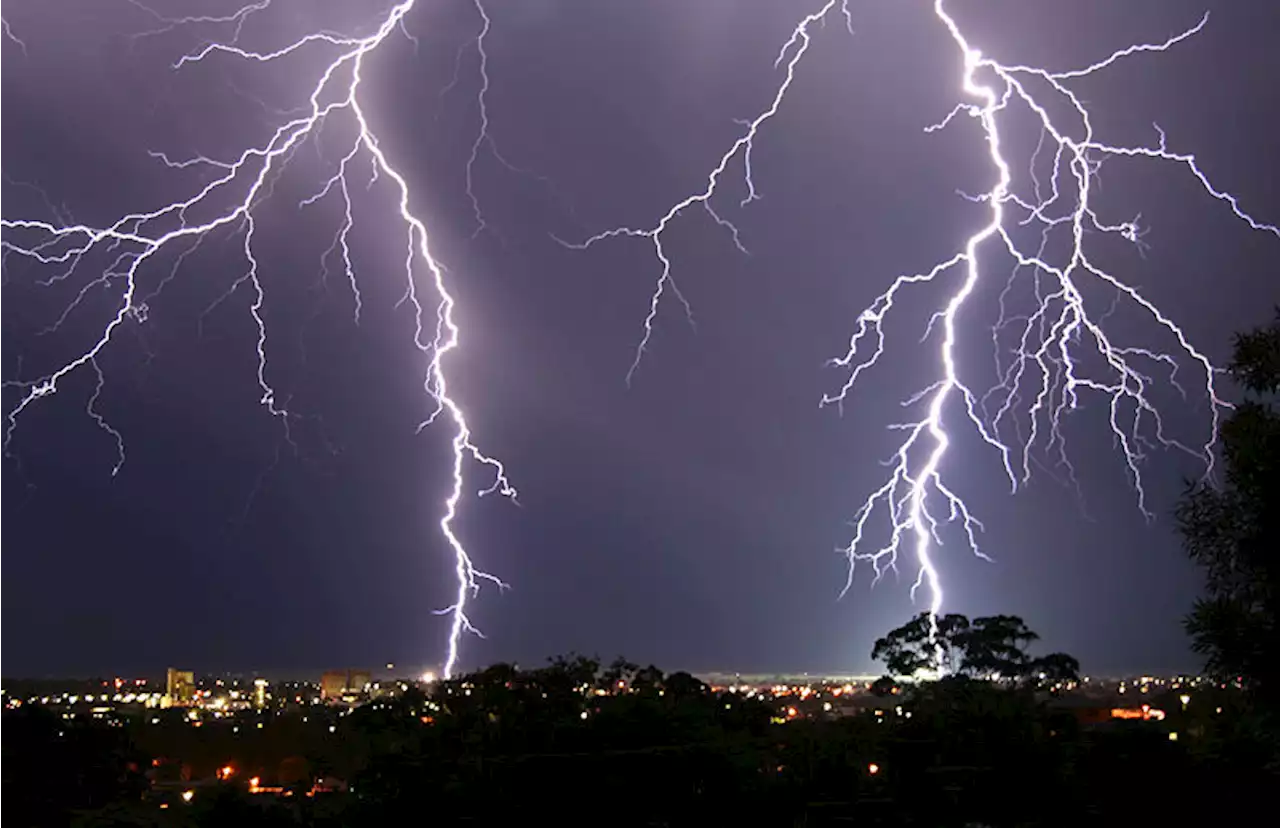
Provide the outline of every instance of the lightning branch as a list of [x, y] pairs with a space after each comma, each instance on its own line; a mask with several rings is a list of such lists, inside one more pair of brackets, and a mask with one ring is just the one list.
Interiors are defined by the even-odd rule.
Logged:
[[[304, 104], [292, 114], [284, 113], [266, 141], [220, 157], [173, 158], [157, 151], [150, 154], [168, 170], [203, 169], [212, 177], [186, 197], [148, 210], [128, 213], [103, 226], [4, 217], [3, 253], [27, 258], [51, 273], [46, 281], [73, 278], [93, 255], [105, 252], [115, 258], [78, 293], [52, 328], [57, 331], [92, 289], [115, 289], [114, 311], [79, 354], [45, 375], [5, 383], [19, 389], [19, 399], [8, 411], [2, 442], [7, 453], [20, 420], [73, 374], [88, 370], [96, 380], [86, 412], [112, 439], [118, 452], [112, 475], [125, 464], [125, 439], [95, 408], [105, 381], [98, 359], [126, 326], [146, 324], [150, 300], [179, 274], [179, 266], [201, 241], [220, 229], [239, 233], [242, 270], [218, 303], [248, 291], [248, 312], [255, 326], [256, 377], [261, 405], [287, 429], [294, 416], [275, 387], [270, 364], [268, 328], [263, 313], [267, 292], [256, 251], [260, 233], [257, 218], [275, 183], [300, 146], [341, 121], [354, 126], [354, 133], [334, 172], [297, 205], [300, 211], [326, 198], [339, 200], [343, 216], [324, 261], [337, 254], [353, 297], [353, 317], [359, 322], [362, 302], [349, 236], [357, 221], [351, 196], [353, 186], [371, 187], [380, 177], [389, 181], [397, 209], [398, 227], [384, 228], [403, 250], [404, 301], [412, 308], [415, 324], [412, 342], [423, 358], [424, 389], [434, 406], [418, 430], [442, 421], [452, 432], [451, 487], [440, 508], [439, 528], [453, 557], [456, 585], [452, 604], [439, 612], [450, 621], [443, 673], [448, 678], [456, 667], [463, 633], [478, 633], [466, 614], [469, 603], [485, 582], [504, 588], [503, 581], [477, 567], [454, 524], [468, 494], [517, 496], [502, 464], [479, 448], [462, 405], [450, 391], [447, 361], [463, 342], [444, 268], [433, 254], [428, 227], [412, 210], [411, 186], [384, 151], [363, 102], [367, 59], [398, 34], [416, 42], [405, 24], [416, 0], [403, 0], [389, 7], [367, 35], [317, 30], [266, 52], [242, 46], [243, 35], [271, 5], [271, 0], [259, 0], [228, 15], [168, 18], [136, 2], [158, 25], [137, 37], [154, 37], [192, 26], [215, 27], [227, 35], [180, 56], [171, 67], [176, 72], [205, 61], [239, 61], [290, 72], [291, 59], [303, 55], [325, 55], [325, 62], [307, 83], [310, 91]], [[489, 81], [482, 62], [481, 129], [468, 169], [467, 194], [480, 216], [469, 170], [482, 143], [490, 140], [484, 97]], [[176, 263], [153, 290], [144, 293], [141, 274], [159, 268], [163, 255], [176, 255]], [[484, 60], [483, 38], [491, 22], [477, 1], [484, 26], [476, 42]], [[477, 491], [470, 477], [478, 469], [486, 475], [487, 483]], [[5, 22], [3, 36], [21, 45]], [[208, 213], [214, 217], [195, 222], [191, 216]]]
[[[1204, 29], [1209, 16], [1164, 41], [1130, 46], [1082, 68], [1062, 70], [1001, 63], [972, 44], [942, 0], [935, 0], [933, 14], [962, 58], [960, 104], [925, 132], [939, 133], [961, 118], [975, 122], [981, 130], [993, 182], [986, 192], [965, 197], [986, 207], [988, 220], [947, 258], [922, 271], [897, 276], [858, 316], [846, 351], [831, 362], [846, 372], [842, 386], [821, 398], [821, 406], [851, 405], [858, 380], [886, 354], [885, 327], [901, 295], [927, 289], [940, 296], [920, 342], [935, 346], [937, 378], [902, 404], [915, 416], [889, 427], [902, 435], [883, 484], [868, 494], [854, 516], [852, 539], [841, 550], [849, 564], [841, 596], [850, 588], [857, 563], [871, 565], [876, 582], [908, 552], [917, 567], [911, 598], [924, 586], [931, 620], [941, 610], [945, 590], [935, 559], [942, 524], [958, 522], [971, 553], [986, 558], [976, 538], [982, 524], [946, 480], [946, 455], [959, 429], [970, 429], [998, 456], [1012, 492], [1030, 479], [1034, 449], [1047, 448], [1074, 481], [1063, 430], [1064, 418], [1091, 397], [1101, 402], [1142, 513], [1150, 519], [1141, 471], [1143, 460], [1157, 446], [1191, 453], [1212, 475], [1220, 412], [1229, 406], [1214, 389], [1217, 370], [1171, 318], [1122, 277], [1100, 265], [1091, 254], [1090, 236], [1115, 236], [1143, 250], [1139, 221], [1111, 219], [1097, 195], [1100, 164], [1111, 158], [1138, 158], [1179, 168], [1252, 229], [1280, 236], [1280, 230], [1245, 213], [1235, 196], [1213, 185], [1192, 154], [1173, 149], [1157, 124], [1148, 145], [1109, 144], [1095, 129], [1089, 108], [1072, 87], [1073, 81], [1103, 73], [1127, 57], [1169, 50]], [[830, 0], [798, 22], [774, 60], [781, 77], [766, 108], [748, 121], [696, 192], [676, 202], [649, 227], [615, 227], [568, 246], [583, 250], [620, 236], [641, 239], [651, 247], [660, 269], [626, 380], [630, 385], [653, 335], [653, 325], [668, 290], [692, 313], [678, 290], [663, 240], [672, 223], [692, 209], [706, 209], [741, 250], [739, 229], [713, 203], [734, 164], [743, 174], [747, 195], [738, 204], [744, 208], [759, 197], [751, 156], [763, 128], [778, 115], [820, 28], [838, 15], [849, 35], [855, 30], [848, 0]], [[999, 296], [999, 319], [989, 335], [997, 347], [998, 384], [979, 396], [967, 378], [956, 345], [968, 331], [960, 316], [982, 280], [993, 278], [983, 261], [1001, 250], [1017, 265]], [[1196, 367], [1198, 389], [1211, 408], [1211, 422], [1201, 445], [1190, 446], [1168, 435], [1152, 392], [1160, 377], [1185, 395], [1178, 373], [1178, 353]], [[1105, 323], [1120, 302], [1132, 305], [1152, 320], [1178, 344], [1174, 353], [1125, 343]], [[1004, 144], [1006, 122], [1016, 109], [1031, 113], [1043, 132], [1029, 171], [1015, 171]], [[1032, 282], [1034, 299], [1031, 309], [1014, 315], [1006, 306], [1015, 284]], [[868, 527], [877, 514], [888, 519], [888, 542], [868, 549]], [[1086, 307], [1085, 294], [1100, 287], [1112, 292], [1112, 303], [1102, 314]], [[1049, 238], [1055, 231], [1068, 237], [1065, 256], [1049, 256]], [[1002, 342], [1014, 341], [1007, 361], [1001, 357]], [[1047, 177], [1035, 164], [1048, 158]], [[1029, 226], [1034, 243], [1022, 240]]]

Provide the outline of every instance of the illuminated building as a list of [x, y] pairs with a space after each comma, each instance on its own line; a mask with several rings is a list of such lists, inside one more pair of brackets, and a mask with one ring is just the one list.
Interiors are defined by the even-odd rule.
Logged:
[[321, 698], [328, 700], [336, 700], [348, 695], [365, 693], [371, 682], [371, 673], [367, 670], [326, 671], [321, 678]]
[[164, 700], [165, 706], [189, 706], [194, 700], [195, 692], [194, 672], [168, 668], [166, 676], [166, 694]]
[[266, 694], [268, 683], [266, 679], [259, 678], [254, 680], [254, 706], [260, 710], [266, 707]]
[[347, 675], [347, 671], [327, 671], [322, 675], [320, 683], [321, 691], [321, 698], [330, 700], [340, 698], [346, 690]]

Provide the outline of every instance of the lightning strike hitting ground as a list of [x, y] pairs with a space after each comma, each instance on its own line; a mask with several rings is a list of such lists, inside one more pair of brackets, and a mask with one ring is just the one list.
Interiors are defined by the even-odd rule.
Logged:
[[[1163, 52], [1202, 30], [1209, 17], [1164, 42], [1131, 46], [1083, 68], [1065, 71], [999, 63], [972, 46], [941, 0], [936, 0], [933, 11], [964, 59], [960, 83], [967, 99], [926, 132], [940, 131], [962, 115], [976, 120], [983, 132], [995, 180], [988, 192], [966, 198], [989, 207], [989, 219], [953, 256], [921, 272], [899, 276], [859, 316], [846, 353], [831, 362], [849, 372], [841, 388], [823, 397], [820, 405], [844, 405], [862, 373], [877, 364], [885, 348], [883, 324], [903, 291], [935, 284], [944, 297], [920, 341], [938, 337], [938, 379], [903, 404], [922, 413], [916, 420], [890, 427], [906, 434], [889, 463], [889, 479], [867, 497], [855, 516], [853, 538], [841, 551], [850, 563], [842, 595], [851, 587], [856, 562], [870, 562], [877, 581], [909, 547], [919, 568], [911, 592], [927, 585], [931, 618], [939, 612], [945, 595], [934, 557], [941, 523], [959, 521], [971, 552], [985, 558], [974, 535], [983, 526], [944, 480], [944, 460], [954, 432], [948, 417], [958, 413], [1000, 457], [1012, 491], [1030, 478], [1033, 448], [1052, 449], [1073, 481], [1062, 429], [1063, 418], [1090, 392], [1107, 402], [1111, 428], [1136, 491], [1138, 508], [1150, 519], [1139, 467], [1147, 451], [1155, 445], [1183, 450], [1203, 460], [1206, 476], [1212, 473], [1220, 410], [1229, 406], [1215, 393], [1215, 368], [1172, 321], [1138, 291], [1094, 262], [1086, 249], [1086, 232], [1115, 235], [1143, 249], [1138, 221], [1114, 222], [1103, 218], [1095, 197], [1099, 165], [1107, 158], [1128, 157], [1170, 162], [1194, 176], [1209, 195], [1223, 202], [1251, 228], [1280, 236], [1280, 230], [1247, 215], [1232, 195], [1212, 185], [1192, 154], [1172, 151], [1158, 125], [1151, 146], [1115, 146], [1097, 137], [1087, 106], [1070, 88], [1071, 81], [1101, 72], [1137, 52]], [[570, 246], [583, 250], [612, 237], [642, 237], [651, 244], [662, 267], [626, 381], [630, 382], [652, 336], [654, 322], [667, 286], [678, 295], [662, 239], [674, 220], [694, 205], [706, 208], [741, 249], [737, 228], [713, 209], [712, 201], [730, 164], [740, 156], [747, 190], [743, 208], [758, 197], [750, 156], [761, 127], [778, 113], [816, 31], [838, 10], [852, 34], [849, 4], [830, 0], [796, 26], [774, 63], [785, 68], [770, 104], [720, 158], [701, 190], [674, 204], [651, 228], [617, 227]], [[1103, 324], [1121, 300], [1140, 309], [1175, 339], [1182, 355], [1196, 365], [1212, 414], [1204, 444], [1194, 449], [1168, 436], [1149, 392], [1154, 381], [1147, 372], [1161, 368], [1179, 392], [1175, 355], [1116, 343]], [[1000, 297], [1000, 316], [992, 336], [997, 348], [998, 385], [981, 398], [967, 385], [958, 362], [959, 314], [985, 275], [978, 254], [987, 247], [1006, 251], [1018, 265]], [[1028, 177], [1016, 177], [1002, 143], [1004, 117], [1018, 105], [1033, 114], [1043, 131]], [[1036, 304], [1027, 312], [1009, 316], [1004, 305], [1015, 283], [1032, 279]], [[879, 513], [887, 516], [890, 540], [878, 549], [865, 550], [868, 522]], [[1110, 309], [1100, 314], [1086, 309], [1085, 294], [1101, 287], [1112, 292]], [[1058, 262], [1048, 255], [1050, 233], [1060, 228], [1068, 233], [1067, 254]], [[1040, 228], [1039, 243], [1030, 249], [1014, 237], [1017, 227]], [[1035, 164], [1046, 148], [1053, 156], [1048, 182], [1042, 181]], [[1045, 97], [1067, 106], [1072, 122], [1050, 116]], [[1012, 360], [1001, 362], [1002, 333], [1013, 330]], [[1030, 430], [1021, 436], [1015, 409]], [[1085, 368], [1087, 357], [1101, 367]], [[1012, 428], [1018, 441], [1003, 436]]]
[[[8, 413], [3, 442], [7, 453], [20, 418], [38, 401], [57, 392], [62, 381], [83, 368], [93, 372], [97, 380], [86, 411], [114, 440], [119, 453], [113, 475], [125, 461], [124, 438], [94, 408], [105, 382], [97, 360], [124, 325], [143, 325], [150, 314], [147, 302], [177, 275], [179, 265], [210, 233], [225, 229], [241, 233], [245, 269], [218, 302], [227, 300], [247, 284], [251, 294], [248, 309], [256, 327], [256, 376], [263, 406], [283, 423], [287, 439], [289, 422], [296, 416], [282, 403], [269, 375], [267, 326], [262, 313], [267, 297], [255, 249], [256, 217], [285, 166], [304, 142], [317, 139], [328, 123], [344, 118], [356, 132], [332, 176], [297, 206], [300, 210], [336, 192], [344, 207], [343, 220], [323, 261], [338, 251], [353, 294], [355, 320], [359, 321], [361, 301], [348, 237], [355, 223], [350, 192], [354, 162], [364, 158], [362, 186], [372, 186], [380, 176], [389, 180], [395, 192], [404, 249], [405, 301], [412, 306], [416, 323], [413, 342], [426, 361], [424, 387], [436, 405], [419, 429], [443, 417], [453, 425], [451, 484], [439, 526], [454, 556], [457, 585], [453, 604], [441, 612], [451, 619], [444, 673], [447, 678], [455, 668], [462, 633], [477, 632], [466, 616], [467, 604], [484, 580], [505, 587], [499, 579], [478, 569], [453, 528], [472, 463], [485, 467], [493, 482], [478, 494], [498, 492], [514, 500], [516, 494], [501, 463], [478, 449], [462, 407], [449, 393], [444, 359], [460, 345], [460, 332], [454, 318], [455, 299], [448, 290], [443, 269], [432, 253], [426, 225], [411, 212], [409, 184], [384, 153], [360, 97], [365, 60], [398, 31], [417, 44], [404, 23], [416, 0], [403, 0], [391, 7], [371, 33], [360, 36], [318, 30], [269, 52], [241, 47], [242, 35], [254, 16], [268, 10], [272, 0], [260, 0], [226, 16], [167, 18], [135, 2], [158, 21], [159, 27], [138, 37], [162, 35], [182, 27], [212, 26], [231, 33], [177, 59], [173, 71], [204, 61], [238, 60], [272, 66], [302, 52], [329, 54], [329, 60], [310, 82], [306, 106], [282, 119], [267, 141], [220, 159], [201, 156], [177, 161], [157, 151], [151, 154], [169, 169], [205, 168], [214, 178], [187, 198], [148, 211], [128, 213], [106, 227], [28, 219], [2, 219], [4, 253], [25, 257], [54, 271], [54, 282], [71, 277], [91, 254], [116, 255], [115, 260], [78, 295], [53, 327], [58, 329], [92, 286], [119, 287], [114, 313], [79, 355], [42, 377], [5, 383], [20, 388], [20, 398]], [[143, 295], [140, 274], [160, 266], [164, 256], [175, 256], [175, 264], [151, 292]], [[424, 287], [434, 291], [439, 300], [431, 323], [420, 293]], [[191, 214], [215, 213], [203, 222], [192, 221]], [[428, 286], [418, 284], [423, 266], [429, 275]], [[488, 140], [486, 115], [478, 142]], [[19, 44], [5, 22], [2, 34]], [[487, 33], [489, 19], [477, 2]], [[476, 205], [468, 177], [468, 195]]]

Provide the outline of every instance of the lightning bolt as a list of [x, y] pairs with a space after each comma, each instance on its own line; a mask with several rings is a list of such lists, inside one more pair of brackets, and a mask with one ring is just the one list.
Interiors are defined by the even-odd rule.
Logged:
[[796, 69], [812, 44], [811, 27], [826, 20], [830, 12], [838, 6], [843, 12], [848, 32], [853, 33], [852, 17], [846, 1], [830, 0], [820, 10], [803, 18], [779, 52], [774, 65], [785, 67], [784, 78], [777, 88], [770, 105], [752, 120], [740, 122], [746, 130], [732, 145], [709, 174], [704, 188], [676, 203], [650, 228], [617, 227], [597, 234], [581, 242], [575, 243], [554, 237], [561, 244], [572, 249], [585, 250], [605, 240], [620, 237], [632, 237], [648, 239], [661, 266], [661, 272], [650, 300], [648, 313], [643, 321], [643, 332], [626, 375], [626, 383], [630, 385], [652, 337], [654, 323], [663, 297], [668, 287], [682, 304], [689, 323], [693, 322], [692, 309], [672, 277], [672, 264], [665, 251], [663, 241], [664, 234], [676, 218], [695, 206], [701, 206], [718, 225], [729, 230], [733, 242], [740, 252], [747, 253], [741, 242], [738, 228], [718, 213], [711, 202], [733, 159], [740, 154], [744, 157], [744, 172], [748, 190], [743, 206], [759, 197], [751, 173], [751, 150], [760, 131], [778, 112], [794, 80]]
[[[971, 552], [985, 558], [975, 535], [984, 527], [944, 479], [944, 462], [955, 433], [954, 414], [1000, 457], [1012, 492], [1030, 479], [1033, 450], [1042, 445], [1053, 451], [1074, 481], [1062, 430], [1063, 419], [1089, 393], [1107, 401], [1108, 421], [1143, 513], [1150, 520], [1140, 468], [1147, 451], [1155, 445], [1186, 451], [1203, 461], [1206, 476], [1212, 474], [1220, 411], [1230, 406], [1215, 393], [1215, 368], [1175, 323], [1141, 293], [1089, 257], [1086, 233], [1115, 235], [1143, 250], [1139, 221], [1116, 222], [1104, 218], [1096, 197], [1099, 167], [1106, 158], [1141, 158], [1180, 166], [1251, 228], [1280, 236], [1280, 230], [1247, 214], [1234, 196], [1212, 184], [1192, 154], [1170, 150], [1164, 132], [1155, 125], [1155, 142], [1145, 146], [1116, 146], [1097, 137], [1089, 109], [1071, 88], [1071, 82], [1104, 71], [1133, 54], [1165, 51], [1202, 31], [1209, 17], [1163, 42], [1130, 46], [1084, 68], [1061, 71], [1001, 63], [972, 46], [942, 0], [934, 0], [933, 11], [964, 59], [960, 85], [967, 99], [925, 132], [938, 132], [962, 116], [978, 122], [996, 179], [987, 192], [966, 198], [987, 206], [988, 220], [953, 256], [919, 272], [899, 276], [859, 315], [846, 352], [831, 362], [848, 373], [840, 389], [822, 396], [821, 406], [845, 404], [860, 377], [885, 354], [884, 324], [902, 293], [931, 285], [945, 293], [920, 342], [937, 338], [938, 379], [902, 404], [920, 413], [916, 419], [889, 427], [905, 435], [888, 463], [889, 479], [868, 495], [854, 517], [852, 540], [841, 550], [849, 564], [842, 596], [850, 589], [857, 562], [871, 564], [877, 582], [909, 548], [919, 568], [910, 595], [927, 586], [934, 632], [945, 594], [933, 551], [941, 544], [940, 525], [958, 521]], [[615, 237], [641, 238], [650, 243], [661, 267], [627, 379], [629, 385], [653, 334], [653, 323], [668, 287], [680, 298], [662, 240], [677, 217], [698, 206], [705, 208], [741, 249], [738, 229], [712, 206], [729, 166], [740, 158], [747, 192], [740, 208], [759, 198], [750, 156], [762, 127], [777, 115], [820, 26], [838, 11], [852, 35], [852, 19], [847, 1], [830, 0], [798, 23], [774, 60], [784, 71], [769, 104], [722, 155], [700, 190], [677, 202], [650, 227], [615, 227], [568, 246], [583, 250]], [[1163, 369], [1174, 388], [1185, 393], [1176, 376], [1180, 362], [1174, 354], [1121, 344], [1104, 327], [1119, 301], [1135, 306], [1174, 338], [1180, 354], [1197, 367], [1212, 414], [1204, 444], [1191, 448], [1169, 436], [1151, 398], [1152, 370]], [[1017, 266], [999, 297], [1000, 318], [991, 334], [997, 349], [998, 385], [980, 398], [964, 380], [957, 352], [962, 312], [985, 275], [979, 254], [989, 247], [1005, 251]], [[1003, 144], [1002, 126], [1016, 107], [1031, 113], [1043, 131], [1028, 175], [1016, 175]], [[1016, 317], [1005, 312], [1012, 289], [1030, 279], [1035, 300], [1031, 311]], [[867, 550], [868, 523], [878, 514], [886, 514], [890, 529], [887, 544]], [[1086, 308], [1086, 288], [1111, 291], [1111, 307], [1101, 315]], [[1047, 254], [1054, 231], [1067, 235], [1066, 256], [1056, 260]], [[1000, 361], [1002, 333], [1012, 330], [1015, 339], [1009, 364]], [[1050, 116], [1046, 97], [1065, 104], [1072, 123]], [[1018, 227], [1039, 229], [1037, 245], [1015, 238]], [[1046, 182], [1035, 164], [1047, 147], [1052, 163]], [[1086, 356], [1101, 366], [1090, 371]]]
[[0, 35], [2, 35], [4, 40], [8, 40], [18, 47], [24, 56], [27, 54], [27, 44], [14, 33], [8, 21], [0, 16]]
[[[267, 140], [226, 158], [195, 157], [177, 160], [158, 152], [151, 153], [165, 168], [178, 171], [196, 168], [212, 177], [188, 196], [148, 211], [127, 213], [106, 226], [28, 219], [2, 218], [4, 255], [17, 255], [53, 272], [52, 280], [71, 278], [92, 253], [116, 254], [113, 264], [90, 282], [90, 287], [118, 290], [114, 312], [82, 353], [41, 377], [5, 383], [20, 390], [19, 399], [9, 411], [2, 444], [7, 454], [18, 422], [35, 403], [57, 392], [62, 381], [84, 368], [97, 378], [86, 412], [114, 439], [119, 453], [113, 474], [125, 463], [124, 438], [95, 409], [105, 381], [98, 360], [124, 326], [144, 324], [150, 311], [147, 302], [176, 277], [178, 266], [200, 242], [221, 229], [240, 233], [244, 268], [218, 303], [247, 288], [250, 294], [248, 309], [256, 328], [256, 375], [262, 405], [284, 425], [286, 439], [293, 417], [273, 384], [268, 357], [268, 328], [263, 314], [266, 298], [256, 247], [259, 211], [297, 150], [332, 123], [345, 123], [354, 133], [333, 174], [297, 206], [301, 210], [329, 196], [341, 198], [343, 218], [323, 262], [337, 251], [353, 295], [354, 317], [358, 324], [361, 302], [349, 237], [355, 221], [350, 193], [357, 161], [371, 170], [366, 188], [385, 178], [393, 191], [404, 244], [405, 301], [411, 306], [415, 321], [413, 343], [425, 361], [424, 388], [435, 404], [418, 431], [442, 419], [452, 426], [451, 484], [438, 525], [453, 556], [457, 583], [453, 604], [438, 612], [451, 618], [443, 674], [452, 676], [463, 632], [479, 633], [467, 617], [468, 603], [484, 582], [506, 587], [498, 578], [477, 568], [454, 527], [472, 468], [479, 466], [492, 482], [477, 494], [499, 493], [514, 500], [516, 494], [501, 463], [478, 448], [463, 408], [450, 393], [445, 360], [460, 346], [461, 336], [443, 266], [433, 255], [427, 225], [412, 212], [410, 185], [387, 157], [370, 122], [361, 95], [366, 59], [398, 32], [417, 43], [404, 24], [416, 0], [403, 0], [389, 7], [371, 32], [360, 36], [317, 30], [267, 52], [242, 47], [242, 35], [255, 16], [269, 9], [272, 0], [258, 0], [229, 15], [169, 18], [134, 2], [158, 21], [158, 27], [138, 37], [162, 35], [184, 26], [229, 27], [230, 37], [210, 41], [175, 60], [174, 72], [204, 61], [235, 60], [267, 66], [281, 65], [301, 53], [330, 55], [312, 80], [305, 106], [291, 113], [276, 113], [281, 121]], [[143, 294], [142, 276], [172, 252], [177, 261], [153, 290]], [[87, 286], [53, 327], [59, 328], [88, 292]], [[424, 302], [424, 290], [439, 298], [433, 312]], [[488, 141], [486, 114], [480, 140]], [[3, 35], [20, 44], [4, 23]], [[490, 20], [478, 2], [487, 32]], [[468, 178], [468, 196], [477, 203]]]

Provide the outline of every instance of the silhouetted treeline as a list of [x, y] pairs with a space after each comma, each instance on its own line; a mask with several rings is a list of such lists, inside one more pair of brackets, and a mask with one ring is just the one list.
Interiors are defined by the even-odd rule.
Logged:
[[73, 814], [98, 810], [116, 803], [139, 801], [149, 785], [142, 772], [147, 759], [127, 734], [118, 729], [67, 722], [58, 714], [44, 708], [29, 705], [17, 711], [6, 711], [3, 718], [2, 733], [3, 816], [13, 824], [39, 826], [67, 824]]
[[[780, 722], [783, 702], [715, 692], [691, 676], [617, 662], [609, 667], [574, 655], [533, 671], [499, 664], [478, 673], [365, 705], [348, 715], [279, 721], [250, 730], [256, 756], [298, 755], [303, 764], [297, 780], [277, 780], [294, 796], [250, 795], [244, 781], [254, 759], [227, 754], [244, 772], [223, 783], [199, 787], [190, 803], [162, 799], [143, 776], [154, 758], [144, 746], [164, 744], [167, 760], [186, 750], [235, 750], [224, 723], [195, 728], [178, 720], [123, 728], [71, 722], [31, 707], [7, 713], [4, 722], [4, 814], [10, 825], [220, 825], [360, 826], [409, 819], [432, 825], [470, 825], [509, 822], [564, 825], [685, 825], [728, 822], [736, 824], [1009, 825], [1117, 824], [1123, 818], [1174, 826], [1218, 817], [1224, 804], [1263, 814], [1264, 758], [1236, 748], [1232, 715], [1210, 716], [1176, 742], [1144, 722], [1102, 731], [1082, 727], [1071, 714], [1040, 702], [1033, 687], [954, 677], [905, 689], [884, 699], [879, 713]], [[314, 777], [338, 775], [351, 785], [347, 793], [305, 794]]]
[[1254, 700], [1271, 743], [1280, 742], [1280, 406], [1275, 405], [1280, 391], [1280, 309], [1270, 325], [1237, 336], [1229, 372], [1246, 395], [1225, 420], [1221, 430], [1222, 486], [1203, 480], [1190, 486], [1176, 513], [1186, 551], [1205, 573], [1207, 590], [1185, 621], [1195, 650], [1205, 656], [1210, 673], [1240, 680]]

